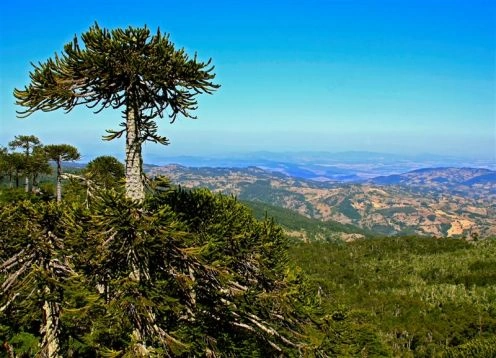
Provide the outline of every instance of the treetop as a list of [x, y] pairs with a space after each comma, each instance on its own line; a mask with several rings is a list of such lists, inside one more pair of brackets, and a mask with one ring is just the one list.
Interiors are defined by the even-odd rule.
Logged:
[[172, 123], [178, 115], [194, 118], [191, 112], [196, 109], [197, 103], [195, 96], [201, 93], [211, 93], [220, 86], [211, 82], [215, 76], [210, 58], [207, 62], [199, 61], [196, 54], [191, 59], [183, 49], [176, 50], [168, 35], [163, 35], [159, 30], [152, 36], [148, 27], [107, 30], [95, 23], [89, 30], [81, 35], [82, 46], [76, 35], [72, 41], [65, 45], [61, 54], [56, 54], [45, 62], [33, 64], [33, 70], [30, 74], [31, 83], [23, 89], [15, 89], [14, 94], [17, 104], [27, 108], [23, 111], [18, 111], [19, 117], [26, 117], [38, 110], [51, 111], [62, 108], [68, 112], [78, 105], [84, 104], [98, 112], [109, 107], [116, 109], [125, 106], [134, 105], [146, 118], [163, 117], [166, 108]]
[[68, 144], [60, 144], [56, 145], [47, 145], [43, 148], [48, 158], [55, 161], [61, 160], [65, 161], [72, 160], [77, 160], [80, 158], [80, 154], [77, 149], [73, 146]]

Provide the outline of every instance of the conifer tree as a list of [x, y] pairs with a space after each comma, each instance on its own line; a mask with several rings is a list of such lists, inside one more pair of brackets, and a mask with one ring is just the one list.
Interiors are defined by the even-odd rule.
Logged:
[[33, 149], [32, 154], [29, 159], [28, 164], [28, 169], [32, 179], [32, 189], [34, 192], [34, 188], [38, 187], [38, 178], [40, 174], [49, 174], [52, 172], [52, 168], [50, 167], [49, 160], [43, 146], [38, 146]]
[[88, 163], [84, 171], [85, 176], [99, 185], [105, 189], [109, 189], [116, 186], [118, 182], [122, 180], [125, 176], [125, 166], [114, 157], [105, 155], [97, 157]]
[[81, 157], [77, 149], [73, 146], [66, 144], [61, 144], [59, 145], [48, 145], [44, 147], [45, 152], [50, 160], [54, 160], [57, 165], [57, 169], [56, 178], [57, 182], [56, 193], [57, 202], [61, 202], [62, 192], [62, 177], [61, 179], [62, 171], [62, 161], [77, 160]]
[[27, 201], [17, 203], [3, 206], [0, 212], [0, 240], [2, 247], [0, 270], [2, 281], [0, 288], [0, 312], [6, 312], [17, 325], [32, 327], [38, 325], [39, 333], [41, 337], [40, 352], [43, 357], [53, 358], [61, 356], [59, 340], [61, 332], [60, 318], [64, 281], [75, 274], [68, 263], [68, 257], [64, 249], [60, 224], [60, 211], [52, 204], [33, 204]]
[[[33, 152], [37, 147], [41, 146], [41, 142], [36, 136], [32, 135], [19, 135], [14, 137], [16, 138], [9, 143], [10, 149], [15, 149], [19, 148], [23, 150], [25, 157], [25, 167], [29, 169], [30, 163], [30, 157], [32, 156]], [[25, 189], [26, 193], [29, 192], [30, 186], [29, 181], [29, 177], [30, 171], [26, 169], [25, 174]]]
[[9, 187], [12, 188], [13, 186], [13, 178], [15, 183], [15, 187], [18, 188], [19, 186], [19, 177], [22, 173], [27, 172], [27, 165], [24, 154], [15, 152], [11, 153], [7, 153], [5, 160], [5, 168], [6, 172], [9, 177]]
[[22, 90], [14, 89], [14, 95], [19, 105], [26, 107], [25, 111], [18, 112], [20, 116], [27, 116], [39, 110], [52, 111], [61, 108], [68, 111], [79, 105], [85, 105], [99, 112], [105, 108], [122, 109], [125, 121], [121, 124], [122, 130], [110, 130], [105, 138], [109, 140], [126, 135], [126, 196], [134, 200], [143, 201], [144, 191], [141, 148], [143, 142], [148, 141], [164, 144], [169, 144], [167, 138], [158, 134], [155, 118], [168, 115], [172, 124], [179, 115], [194, 118], [193, 112], [197, 107], [197, 95], [203, 93], [211, 93], [220, 86], [211, 82], [215, 76], [210, 60], [203, 62], [198, 60], [196, 54], [191, 59], [183, 49], [176, 50], [168, 35], [164, 35], [158, 30], [152, 37], [147, 27], [109, 30], [100, 28], [97, 23], [81, 35], [82, 47], [77, 37], [65, 46], [62, 53], [34, 66], [34, 70], [30, 73], [31, 83]]
[[7, 148], [0, 146], [0, 178], [1, 180], [6, 173], [7, 165], [7, 157], [8, 153]]

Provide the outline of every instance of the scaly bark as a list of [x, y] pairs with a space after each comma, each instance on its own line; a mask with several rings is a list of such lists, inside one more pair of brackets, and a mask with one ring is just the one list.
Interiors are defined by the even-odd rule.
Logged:
[[125, 191], [128, 198], [142, 202], [144, 199], [144, 184], [142, 178], [142, 166], [141, 145], [139, 135], [139, 127], [137, 122], [139, 121], [139, 112], [131, 96], [131, 100], [128, 102], [126, 112], [126, 176]]
[[[139, 128], [138, 124], [139, 118], [139, 112], [134, 102], [133, 96], [128, 91], [128, 101], [126, 111], [126, 176], [125, 189], [126, 197], [140, 202], [144, 202], [144, 185], [142, 179], [142, 166], [141, 145], [139, 135]], [[136, 342], [133, 354], [140, 357], [144, 357], [148, 356], [148, 350], [144, 342], [144, 338], [140, 331], [140, 327], [136, 327], [133, 331], [133, 336]], [[133, 263], [131, 263], [132, 271], [129, 277], [135, 281], [139, 281], [141, 272]]]
[[56, 189], [57, 193], [57, 202], [60, 203], [62, 199], [61, 200], [62, 194], [62, 187], [61, 182], [62, 178], [61, 177], [62, 173], [61, 162], [62, 160], [60, 154], [59, 157], [57, 161], [57, 185]]
[[52, 302], [45, 301], [43, 306], [44, 318], [44, 326], [42, 329], [43, 338], [42, 345], [42, 358], [57, 358], [61, 357], [59, 353], [59, 348], [60, 350], [57, 334], [59, 323], [59, 317], [60, 309], [59, 304]]

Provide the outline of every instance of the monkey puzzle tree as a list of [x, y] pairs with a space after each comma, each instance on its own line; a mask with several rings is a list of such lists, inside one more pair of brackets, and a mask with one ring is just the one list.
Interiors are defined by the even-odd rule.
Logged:
[[38, 186], [38, 178], [40, 174], [49, 174], [52, 172], [52, 168], [50, 167], [49, 160], [43, 146], [39, 146], [34, 148], [32, 154], [29, 159], [28, 163], [28, 167], [29, 173], [32, 178], [32, 183], [33, 189]]
[[168, 139], [158, 134], [155, 118], [167, 114], [173, 124], [179, 114], [185, 117], [195, 118], [191, 112], [197, 108], [196, 94], [210, 93], [219, 87], [211, 81], [215, 76], [210, 60], [203, 62], [197, 60], [196, 53], [192, 59], [182, 49], [177, 51], [167, 35], [162, 35], [159, 30], [152, 37], [148, 28], [133, 28], [108, 30], [100, 28], [96, 23], [87, 32], [80, 35], [84, 46], [80, 46], [77, 36], [72, 42], [65, 45], [63, 53], [37, 65], [33, 65], [34, 69], [30, 74], [31, 82], [24, 90], [15, 89], [14, 94], [18, 104], [28, 109], [19, 112], [19, 116], [27, 116], [38, 110], [49, 111], [61, 108], [69, 112], [78, 105], [84, 104], [98, 112], [106, 108], [122, 109], [125, 120], [121, 125], [123, 129], [118, 131], [110, 130], [105, 139], [110, 140], [126, 134], [126, 196], [134, 200], [143, 201], [144, 191], [141, 148], [143, 142], [148, 141], [168, 145]]
[[[41, 142], [36, 136], [32, 135], [19, 135], [14, 137], [16, 138], [10, 142], [9, 141], [9, 146], [13, 149], [21, 148], [24, 151], [26, 168], [29, 168], [30, 158], [36, 148], [41, 146]], [[29, 193], [29, 179], [30, 169], [25, 170], [25, 191]]]
[[62, 191], [61, 186], [62, 177], [61, 179], [62, 171], [62, 161], [77, 160], [81, 157], [77, 149], [73, 146], [66, 144], [61, 144], [59, 145], [48, 145], [44, 147], [45, 152], [49, 160], [54, 160], [57, 165], [57, 172], [56, 176], [57, 180], [57, 186], [56, 190], [57, 196], [57, 202], [61, 202], [61, 193]]
[[7, 161], [8, 153], [7, 148], [0, 146], [0, 181], [7, 173]]
[[125, 166], [114, 157], [110, 156], [99, 156], [88, 163], [86, 167], [84, 172], [86, 177], [93, 181], [98, 185], [106, 189], [116, 187], [119, 182], [125, 177]]
[[12, 179], [14, 178], [15, 183], [15, 187], [18, 188], [19, 186], [19, 178], [20, 174], [26, 172], [27, 168], [26, 162], [24, 154], [16, 152], [11, 153], [7, 153], [5, 160], [5, 170], [9, 178], [9, 188], [13, 187]]

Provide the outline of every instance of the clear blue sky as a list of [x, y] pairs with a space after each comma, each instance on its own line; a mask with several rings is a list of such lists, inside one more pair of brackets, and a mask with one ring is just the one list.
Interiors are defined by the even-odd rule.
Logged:
[[146, 145], [145, 153], [162, 153], [168, 155], [196, 155], [264, 150], [273, 151], [337, 151], [360, 150], [410, 154], [427, 152], [494, 159], [496, 155], [496, 8], [493, 1], [471, 0], [405, 0], [207, 1], [89, 1], [3, 1], [0, 7], [0, 144], [4, 145], [17, 134], [36, 134], [45, 143], [69, 143], [78, 146], [86, 159], [103, 153], [122, 154], [124, 142], [104, 143], [100, 139], [105, 129], [118, 127], [122, 115], [114, 110], [95, 115], [85, 107], [64, 115], [63, 111], [35, 114], [25, 119], [16, 119], [12, 89], [23, 87], [29, 80], [30, 62], [44, 61], [62, 48], [74, 35], [86, 31], [95, 21], [107, 28], [148, 25], [153, 31], [158, 27], [169, 34], [177, 47], [183, 47], [191, 54], [196, 50], [201, 59], [212, 57], [221, 89], [212, 96], [200, 96], [199, 101], [198, 120], [179, 120], [171, 126], [166, 119], [159, 121], [160, 133], [170, 138], [171, 146]]

